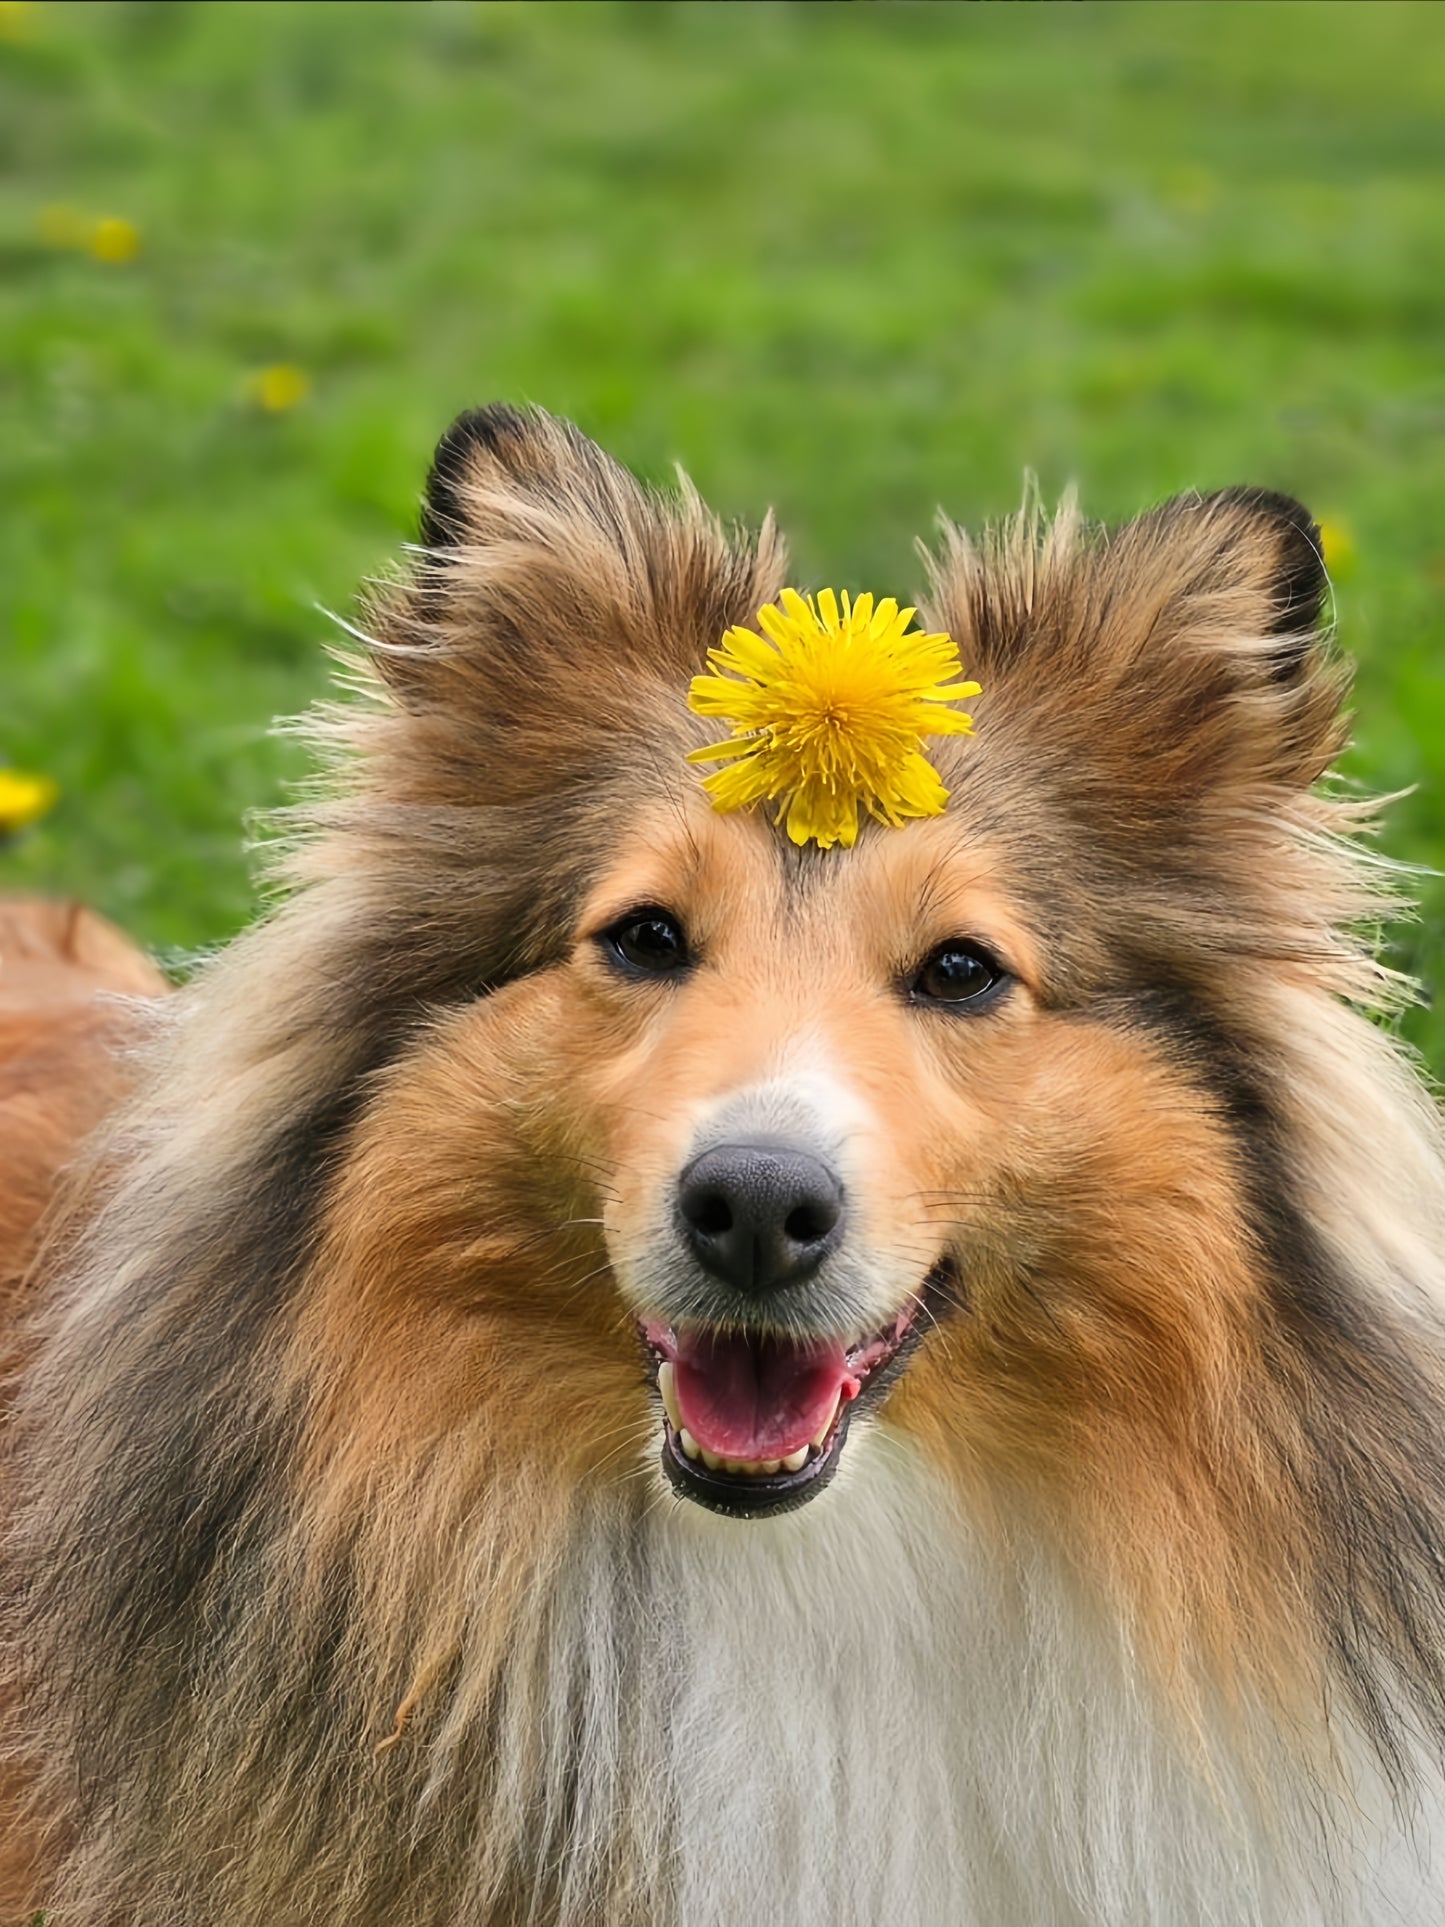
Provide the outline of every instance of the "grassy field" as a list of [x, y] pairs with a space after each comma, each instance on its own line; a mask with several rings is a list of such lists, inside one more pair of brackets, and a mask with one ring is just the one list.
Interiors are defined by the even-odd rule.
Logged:
[[[800, 577], [883, 587], [915, 580], [910, 544], [941, 504], [967, 522], [1009, 509], [1030, 466], [1049, 496], [1076, 478], [1092, 514], [1119, 517], [1177, 488], [1252, 481], [1296, 492], [1332, 524], [1341, 638], [1360, 663], [1353, 778], [1373, 788], [1418, 787], [1393, 813], [1387, 847], [1418, 863], [1445, 860], [1445, 7], [1429, 4], [689, 4], [22, 4], [0, 0], [0, 637], [0, 759], [56, 778], [59, 805], [0, 857], [0, 884], [78, 891], [174, 957], [229, 935], [252, 906], [241, 824], [299, 773], [295, 750], [267, 732], [323, 686], [325, 619], [411, 535], [430, 445], [459, 406], [494, 397], [529, 398], [571, 415], [639, 471], [663, 478], [680, 459], [718, 508], [753, 519], [771, 502], [792, 532]], [[1395, 958], [1445, 988], [1445, 894], [1428, 885], [1424, 921], [1400, 935]], [[1411, 1030], [1445, 1071], [1445, 1015], [1420, 1012]]]

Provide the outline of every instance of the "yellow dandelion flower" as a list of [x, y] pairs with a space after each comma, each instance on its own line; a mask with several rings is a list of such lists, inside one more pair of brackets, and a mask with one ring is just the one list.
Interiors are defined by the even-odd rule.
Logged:
[[140, 249], [139, 229], [130, 221], [121, 217], [112, 216], [99, 219], [92, 224], [88, 239], [89, 252], [97, 261], [110, 265], [123, 265], [135, 259]]
[[860, 806], [888, 826], [941, 813], [949, 794], [920, 747], [925, 736], [969, 733], [973, 719], [950, 705], [981, 692], [977, 682], [964, 682], [957, 650], [947, 634], [907, 633], [916, 610], [864, 594], [855, 601], [826, 589], [807, 599], [789, 588], [756, 616], [762, 635], [741, 626], [730, 629], [707, 659], [715, 674], [694, 677], [687, 700], [694, 713], [732, 722], [732, 739], [690, 753], [693, 764], [732, 759], [703, 780], [716, 809], [725, 813], [772, 801], [793, 843], [853, 846], [858, 833]]
[[1355, 562], [1355, 546], [1350, 531], [1342, 521], [1325, 517], [1318, 525], [1324, 563], [1329, 574], [1337, 580], [1343, 579], [1351, 573]]
[[307, 399], [311, 391], [311, 381], [306, 372], [296, 364], [278, 363], [256, 370], [246, 381], [246, 395], [252, 403], [267, 413], [285, 413], [298, 406]]
[[18, 43], [28, 39], [32, 32], [36, 9], [30, 0], [0, 0], [0, 42]]
[[59, 794], [58, 785], [48, 777], [31, 775], [12, 769], [0, 768], [0, 835], [11, 835], [43, 816], [53, 805]]

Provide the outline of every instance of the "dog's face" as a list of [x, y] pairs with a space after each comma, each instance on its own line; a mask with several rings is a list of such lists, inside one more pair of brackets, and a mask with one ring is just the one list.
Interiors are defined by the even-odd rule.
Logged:
[[[985, 683], [977, 737], [950, 750], [946, 814], [896, 830], [869, 824], [854, 850], [796, 850], [763, 813], [718, 816], [687, 770], [686, 678], [733, 609], [719, 591], [649, 644], [640, 615], [612, 611], [613, 638], [550, 632], [526, 667], [469, 720], [477, 768], [468, 770], [461, 659], [496, 576], [497, 521], [514, 491], [513, 566], [528, 534], [551, 548], [595, 473], [556, 474], [565, 452], [546, 437], [512, 446], [500, 483], [491, 444], [475, 453], [471, 499], [448, 469], [448, 511], [483, 527], [441, 580], [456, 594], [438, 690], [405, 658], [399, 761], [410, 807], [462, 797], [552, 812], [542, 843], [514, 851], [517, 924], [534, 919], [525, 966], [419, 1031], [364, 1111], [331, 1214], [332, 1288], [319, 1307], [359, 1434], [380, 1440], [473, 1425], [514, 1458], [587, 1476], [635, 1477], [649, 1437], [674, 1488], [712, 1510], [744, 1516], [787, 1509], [824, 1491], [862, 1414], [910, 1432], [953, 1476], [1129, 1483], [1137, 1465], [1196, 1450], [1199, 1417], [1257, 1343], [1258, 1299], [1231, 1082], [1239, 1025], [1287, 922], [1218, 837], [1261, 810], [1299, 792], [1334, 746], [1335, 708], [1297, 637], [1319, 606], [1280, 609], [1281, 586], [1299, 566], [1297, 526], [1249, 501], [1186, 505], [1107, 553], [1057, 558], [1052, 586], [943, 573], [937, 615]], [[627, 567], [668, 589], [642, 538]], [[595, 778], [574, 744], [590, 704]]]
[[855, 853], [799, 856], [757, 818], [721, 818], [694, 804], [640, 826], [582, 904], [564, 987], [572, 1106], [604, 1178], [600, 1204], [611, 1280], [644, 1331], [666, 1411], [664, 1465], [679, 1490], [719, 1509], [746, 1513], [787, 1506], [819, 1491], [837, 1463], [853, 1408], [879, 1398], [926, 1326], [958, 1302], [966, 1227], [986, 1221], [1009, 1164], [1007, 1089], [1032, 1083], [1036, 1061], [1033, 943], [1018, 910], [993, 877], [987, 851], [931, 824], [908, 836], [868, 836]]
[[1230, 1226], [1237, 1199], [1218, 1120], [1154, 1029], [1121, 1019], [1113, 999], [1062, 1001], [1035, 906], [984, 835], [953, 818], [867, 834], [850, 854], [794, 852], [758, 817], [720, 817], [687, 796], [628, 826], [578, 902], [563, 956], [444, 1022], [396, 1069], [370, 1118], [339, 1222], [388, 1254], [379, 1288], [387, 1387], [402, 1360], [414, 1412], [455, 1380], [458, 1415], [484, 1386], [512, 1416], [518, 1450], [534, 1413], [536, 1452], [615, 1469], [621, 1444], [660, 1425], [663, 1467], [677, 1490], [715, 1510], [746, 1515], [787, 1508], [821, 1492], [840, 1461], [853, 1415], [871, 1412], [923, 1432], [943, 1459], [1074, 1453], [1102, 1401], [1145, 1412], [1220, 1373], [1247, 1272]]

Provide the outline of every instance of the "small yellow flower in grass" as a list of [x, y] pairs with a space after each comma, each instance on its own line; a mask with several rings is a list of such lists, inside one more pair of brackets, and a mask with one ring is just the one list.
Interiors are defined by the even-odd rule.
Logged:
[[32, 33], [36, 9], [30, 0], [0, 0], [0, 42], [18, 43], [28, 39]]
[[1349, 530], [1340, 520], [1325, 518], [1319, 524], [1322, 554], [1326, 569], [1337, 580], [1346, 578], [1352, 572], [1355, 560], [1355, 546]]
[[46, 813], [53, 805], [59, 794], [58, 785], [48, 777], [31, 775], [12, 769], [0, 768], [0, 837], [14, 834]]
[[304, 402], [311, 392], [310, 378], [301, 367], [289, 363], [278, 363], [256, 370], [248, 379], [246, 385], [247, 397], [264, 412], [276, 414], [287, 412]]
[[121, 217], [112, 216], [99, 219], [93, 223], [88, 238], [89, 251], [96, 260], [109, 265], [123, 265], [135, 259], [140, 249], [139, 229], [130, 221]]
[[950, 705], [981, 692], [978, 683], [964, 681], [956, 648], [947, 634], [907, 633], [916, 610], [864, 594], [855, 601], [826, 589], [807, 599], [790, 589], [757, 613], [762, 636], [744, 627], [731, 628], [707, 660], [716, 673], [693, 678], [688, 704], [695, 713], [732, 722], [732, 739], [690, 753], [693, 764], [733, 759], [703, 780], [717, 810], [727, 812], [773, 801], [793, 843], [852, 846], [857, 838], [860, 806], [888, 826], [943, 812], [949, 794], [920, 747], [924, 737], [970, 732], [973, 720]]

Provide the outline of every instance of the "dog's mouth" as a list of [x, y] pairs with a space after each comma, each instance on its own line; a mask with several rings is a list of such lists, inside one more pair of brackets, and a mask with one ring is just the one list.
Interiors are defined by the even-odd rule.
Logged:
[[921, 1303], [913, 1303], [873, 1337], [851, 1347], [834, 1338], [798, 1338], [697, 1326], [641, 1325], [643, 1337], [656, 1364], [657, 1385], [664, 1412], [663, 1469], [676, 1491], [713, 1511], [743, 1517], [786, 1511], [817, 1495], [834, 1475], [855, 1409], [881, 1395], [915, 1341]]

